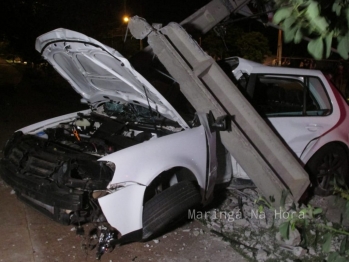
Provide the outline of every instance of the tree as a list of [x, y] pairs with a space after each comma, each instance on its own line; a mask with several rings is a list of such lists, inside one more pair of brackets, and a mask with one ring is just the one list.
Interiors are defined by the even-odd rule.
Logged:
[[265, 55], [269, 55], [270, 52], [269, 47], [268, 40], [262, 33], [258, 32], [245, 32], [240, 28], [236, 27], [234, 28], [228, 28], [225, 33], [221, 32], [219, 33], [224, 37], [217, 37], [216, 31], [212, 30], [206, 35], [202, 39], [202, 46], [205, 51], [210, 55], [214, 57], [224, 58], [232, 56], [237, 56], [258, 62], [263, 62]]
[[308, 52], [316, 59], [326, 58], [330, 57], [332, 45], [336, 46], [338, 52], [344, 59], [348, 59], [349, 45], [349, 0], [337, 0], [333, 1], [321, 0], [274, 0], [278, 9], [273, 18], [273, 22], [280, 25], [284, 32], [284, 38], [285, 42], [292, 42], [299, 43], [303, 37], [309, 37], [311, 38], [308, 44]]

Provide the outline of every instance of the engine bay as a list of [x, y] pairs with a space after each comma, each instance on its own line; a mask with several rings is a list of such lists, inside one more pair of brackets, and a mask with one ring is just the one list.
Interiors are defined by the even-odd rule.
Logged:
[[78, 223], [98, 220], [102, 214], [96, 198], [108, 194], [107, 187], [114, 174], [115, 168], [112, 162], [98, 161], [101, 157], [140, 143], [183, 130], [177, 123], [169, 120], [151, 110], [134, 104], [121, 104], [110, 102], [102, 105], [89, 113], [79, 113], [74, 117], [52, 126], [39, 128], [35, 131], [24, 134], [18, 130], [8, 141], [4, 149], [4, 156], [0, 165], [2, 177], [6, 183], [12, 186], [19, 198], [27, 202], [59, 222], [65, 224]]
[[79, 113], [74, 121], [59, 124], [53, 128], [49, 128], [36, 134], [51, 141], [54, 141], [82, 152], [102, 157], [122, 149], [159, 137], [183, 130], [176, 122], [169, 120], [143, 107], [132, 104], [120, 104], [112, 102], [104, 104], [95, 111], [87, 115]]

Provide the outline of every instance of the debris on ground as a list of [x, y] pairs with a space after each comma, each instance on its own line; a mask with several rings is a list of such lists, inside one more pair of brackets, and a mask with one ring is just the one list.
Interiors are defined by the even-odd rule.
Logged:
[[[230, 186], [223, 197], [218, 197], [217, 205], [211, 205], [215, 208], [209, 208], [203, 211], [194, 210], [190, 212], [191, 217], [202, 221], [211, 231], [222, 237], [227, 241], [246, 258], [261, 261], [293, 261], [297, 260], [316, 261], [324, 261], [324, 257], [328, 261], [348, 261], [349, 257], [349, 235], [348, 228], [343, 226], [349, 222], [343, 222], [343, 211], [338, 213], [341, 217], [340, 221], [330, 216], [326, 211], [332, 208], [327, 206], [319, 205], [319, 203], [329, 203], [321, 197], [314, 197], [307, 206], [303, 205], [299, 206], [292, 204], [285, 205], [284, 208], [276, 209], [260, 196], [258, 189], [249, 188], [239, 189]], [[332, 203], [335, 196], [330, 196]]]

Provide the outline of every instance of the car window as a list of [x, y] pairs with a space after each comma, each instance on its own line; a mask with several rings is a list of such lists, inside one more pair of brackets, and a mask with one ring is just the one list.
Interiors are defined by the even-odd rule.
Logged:
[[290, 77], [267, 75], [250, 75], [253, 76], [253, 81], [250, 81], [248, 88], [252, 104], [263, 115], [268, 117], [287, 116], [321, 116], [330, 114], [331, 110], [331, 104], [327, 94], [322, 83], [318, 78], [312, 77]]

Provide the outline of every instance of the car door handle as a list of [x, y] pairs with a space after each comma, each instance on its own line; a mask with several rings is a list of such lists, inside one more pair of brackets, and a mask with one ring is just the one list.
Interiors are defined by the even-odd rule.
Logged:
[[318, 130], [318, 129], [322, 127], [321, 125], [317, 124], [308, 124], [306, 127], [306, 129], [312, 132], [314, 132]]

